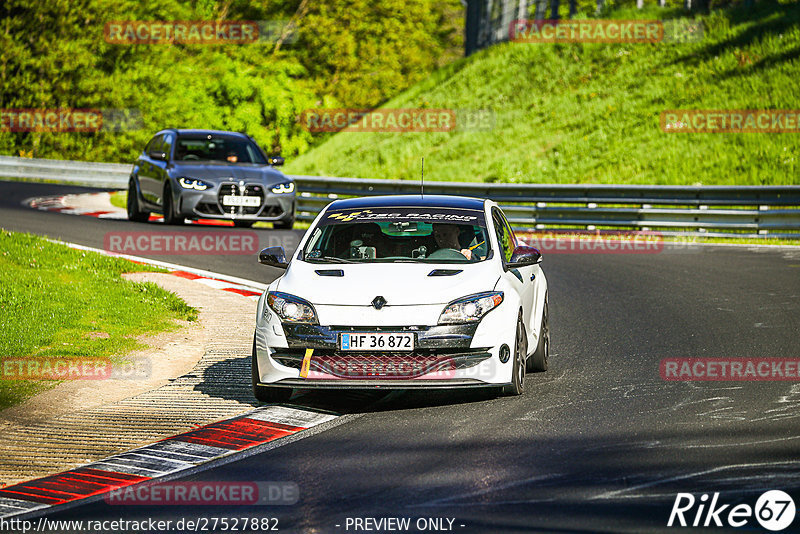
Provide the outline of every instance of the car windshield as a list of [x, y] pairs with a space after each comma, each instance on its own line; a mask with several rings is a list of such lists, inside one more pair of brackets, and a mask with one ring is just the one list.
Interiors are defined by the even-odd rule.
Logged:
[[248, 139], [230, 136], [223, 136], [204, 134], [197, 134], [193, 135], [182, 135], [178, 137], [177, 144], [175, 148], [175, 161], [207, 161], [235, 164], [266, 164], [266, 160], [256, 145]]
[[482, 261], [490, 256], [490, 251], [483, 211], [453, 208], [384, 207], [365, 209], [333, 210], [325, 214], [312, 233], [303, 251], [303, 260], [314, 263], [389, 262], [466, 263]]

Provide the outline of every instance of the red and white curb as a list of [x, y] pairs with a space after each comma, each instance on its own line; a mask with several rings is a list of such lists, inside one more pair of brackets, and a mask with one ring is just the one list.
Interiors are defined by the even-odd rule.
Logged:
[[[198, 470], [198, 466], [230, 457], [237, 460], [244, 451], [257, 452], [287, 443], [290, 436], [304, 437], [297, 434], [337, 419], [339, 415], [286, 406], [266, 406], [230, 419], [210, 424], [163, 440], [158, 442], [60, 473], [17, 484], [0, 489], [0, 518], [26, 514], [89, 499], [96, 500], [113, 490], [145, 482]], [[282, 439], [271, 447], [267, 445]]]
[[[106, 219], [127, 220], [127, 214], [126, 210], [111, 205], [109, 192], [100, 192], [55, 196], [38, 197], [26, 200], [23, 204], [27, 204], [29, 207], [43, 211], [63, 213], [73, 215], [86, 216]], [[233, 221], [209, 219], [201, 219], [188, 221], [191, 225], [216, 226], [234, 226]], [[163, 222], [163, 217], [155, 215], [150, 215], [149, 222]]]
[[65, 245], [73, 249], [94, 252], [108, 256], [123, 258], [137, 263], [160, 267], [167, 270], [170, 274], [198, 282], [210, 287], [242, 295], [256, 301], [267, 288], [267, 284], [232, 276], [224, 275], [181, 265], [125, 254], [109, 252], [105, 250], [73, 243], [51, 240], [52, 242]]

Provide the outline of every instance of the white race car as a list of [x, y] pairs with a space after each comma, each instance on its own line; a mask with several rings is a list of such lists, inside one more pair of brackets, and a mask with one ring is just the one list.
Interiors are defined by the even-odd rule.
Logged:
[[252, 356], [252, 376], [255, 398], [265, 402], [288, 400], [293, 388], [414, 388], [495, 387], [510, 395], [522, 394], [526, 371], [545, 371], [548, 365], [549, 341], [547, 279], [540, 267], [541, 255], [537, 249], [519, 244], [501, 209], [493, 201], [466, 197], [417, 195], [368, 197], [333, 201], [318, 216], [300, 242], [295, 256], [288, 261], [281, 246], [261, 250], [259, 262], [286, 270], [259, 299]]

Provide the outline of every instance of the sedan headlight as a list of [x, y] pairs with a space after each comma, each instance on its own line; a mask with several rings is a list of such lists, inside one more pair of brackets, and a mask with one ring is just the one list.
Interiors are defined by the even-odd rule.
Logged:
[[441, 314], [438, 323], [441, 324], [459, 324], [470, 323], [480, 321], [483, 316], [496, 307], [503, 301], [503, 292], [488, 292], [467, 296], [456, 300], [448, 304]]
[[271, 191], [276, 194], [286, 194], [293, 193], [295, 189], [295, 185], [292, 181], [288, 183], [286, 183], [275, 185], [277, 186], [272, 187]]
[[182, 188], [187, 189], [194, 189], [200, 191], [208, 189], [211, 185], [201, 180], [185, 177], [179, 177], [178, 181]]
[[310, 303], [298, 297], [286, 293], [278, 292], [269, 292], [267, 296], [267, 302], [270, 308], [284, 321], [295, 323], [308, 323], [317, 324], [317, 317], [314, 308]]

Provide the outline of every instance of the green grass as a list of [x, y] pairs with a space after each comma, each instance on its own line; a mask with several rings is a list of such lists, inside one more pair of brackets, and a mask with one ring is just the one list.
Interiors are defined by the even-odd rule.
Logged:
[[[385, 104], [384, 108], [444, 108], [493, 110], [495, 127], [488, 131], [461, 131], [445, 133], [339, 133], [287, 165], [287, 173], [299, 174], [419, 180], [421, 157], [425, 157], [426, 180], [538, 183], [731, 184], [800, 184], [800, 133], [664, 133], [659, 126], [660, 112], [672, 109], [798, 109], [800, 101], [800, 3], [765, 0], [748, 11], [741, 7], [717, 10], [701, 18], [705, 27], [705, 39], [695, 43], [619, 44], [500, 44], [447, 66]], [[641, 10], [616, 11], [607, 16], [622, 19], [662, 19], [682, 16], [682, 10], [651, 7]]]
[[[198, 312], [173, 294], [152, 283], [137, 283], [125, 280], [120, 275], [127, 272], [162, 270], [99, 254], [75, 250], [30, 234], [14, 233], [0, 229], [0, 349], [0, 359], [13, 358], [38, 359], [53, 357], [68, 359], [96, 358], [110, 358], [112, 362], [124, 361], [124, 354], [144, 346], [136, 340], [136, 336], [178, 328], [175, 319], [195, 320]], [[0, 380], [0, 409], [6, 408], [54, 385], [53, 381]]]
[[127, 198], [127, 191], [117, 191], [110, 194], [110, 201], [113, 206], [123, 209], [127, 209], [127, 204], [126, 206]]

